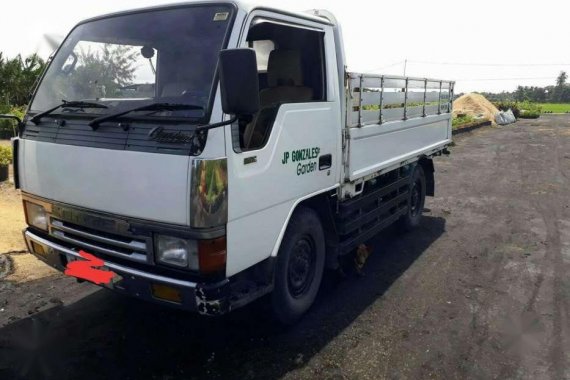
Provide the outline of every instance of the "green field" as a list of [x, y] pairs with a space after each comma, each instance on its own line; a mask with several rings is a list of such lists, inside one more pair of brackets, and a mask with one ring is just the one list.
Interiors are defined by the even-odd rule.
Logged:
[[543, 103], [539, 104], [542, 108], [543, 113], [547, 111], [549, 112], [556, 113], [563, 113], [570, 112], [570, 103]]

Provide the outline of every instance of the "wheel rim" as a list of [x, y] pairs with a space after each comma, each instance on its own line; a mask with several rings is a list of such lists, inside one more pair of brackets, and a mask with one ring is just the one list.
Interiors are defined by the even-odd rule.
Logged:
[[412, 187], [411, 191], [410, 206], [410, 210], [411, 216], [415, 217], [416, 216], [421, 212], [421, 184], [419, 180], [415, 181]]
[[315, 246], [311, 238], [307, 236], [304, 236], [295, 243], [288, 264], [288, 286], [290, 294], [296, 298], [303, 296], [311, 286], [314, 276], [316, 264], [315, 258], [316, 258]]

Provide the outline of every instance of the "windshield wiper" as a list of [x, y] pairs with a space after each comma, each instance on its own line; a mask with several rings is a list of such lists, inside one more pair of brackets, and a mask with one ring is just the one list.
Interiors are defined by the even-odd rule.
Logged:
[[82, 101], [69, 101], [63, 100], [62, 103], [50, 109], [41, 112], [32, 117], [30, 121], [37, 125], [43, 117], [48, 115], [60, 108], [108, 108], [108, 106], [99, 103]]
[[140, 111], [158, 111], [181, 110], [203, 110], [204, 108], [200, 106], [188, 104], [168, 103], [153, 103], [113, 113], [96, 118], [90, 121], [88, 124], [93, 130], [96, 130], [102, 122], [114, 119], [133, 112]]

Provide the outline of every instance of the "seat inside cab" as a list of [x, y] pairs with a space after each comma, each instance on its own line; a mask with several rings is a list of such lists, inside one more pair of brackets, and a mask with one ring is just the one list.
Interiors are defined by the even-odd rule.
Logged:
[[260, 91], [260, 101], [261, 107], [267, 107], [283, 103], [309, 102], [313, 100], [313, 89], [305, 85], [303, 74], [301, 55], [301, 51], [297, 50], [286, 50], [278, 49], [270, 52], [267, 69], [267, 82], [268, 86]]

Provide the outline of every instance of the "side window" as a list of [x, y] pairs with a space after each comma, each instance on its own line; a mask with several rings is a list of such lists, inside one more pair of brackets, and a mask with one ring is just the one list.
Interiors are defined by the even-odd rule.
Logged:
[[239, 152], [259, 149], [266, 145], [269, 138], [278, 109], [283, 104], [326, 101], [325, 80], [324, 47], [324, 32], [292, 25], [272, 22], [264, 19], [257, 19], [253, 21], [247, 37], [248, 45], [256, 51], [260, 89], [260, 100], [261, 110], [250, 120], [242, 120], [239, 125], [239, 130], [234, 130], [234, 136], [239, 136], [239, 142], [234, 140], [234, 149]]

